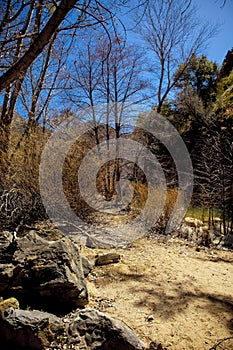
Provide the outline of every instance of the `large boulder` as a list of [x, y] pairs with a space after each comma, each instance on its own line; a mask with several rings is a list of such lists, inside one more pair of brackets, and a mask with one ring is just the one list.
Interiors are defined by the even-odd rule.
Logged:
[[88, 296], [83, 271], [82, 264], [78, 249], [66, 236], [60, 239], [53, 241], [49, 241], [39, 236], [33, 231], [25, 236], [9, 244], [7, 248], [4, 246], [0, 252], [1, 256], [0, 271], [0, 294], [5, 297], [14, 296], [24, 305], [56, 312], [68, 311], [79, 306], [85, 305], [88, 301]]
[[89, 309], [77, 310], [61, 318], [49, 313], [43, 312], [36, 310], [29, 311], [25, 310], [15, 310], [9, 307], [0, 317], [0, 342], [2, 350], [16, 349], [25, 350], [61, 349], [92, 350], [144, 350], [146, 346], [129, 327], [119, 321], [108, 316], [94, 309]]
[[46, 348], [54, 340], [64, 333], [64, 324], [61, 319], [52, 314], [35, 310], [31, 311], [8, 308], [0, 317], [0, 337], [1, 349], [7, 350], [10, 349], [24, 349], [41, 350]]
[[78, 337], [82, 339], [82, 343], [85, 343], [86, 349], [93, 350], [101, 349], [104, 350], [142, 350], [146, 348], [145, 344], [137, 337], [133, 330], [131, 330], [127, 325], [123, 324], [118, 320], [112, 318], [94, 309], [84, 309], [76, 312], [76, 316], [72, 322], [70, 323], [68, 332], [72, 338]]

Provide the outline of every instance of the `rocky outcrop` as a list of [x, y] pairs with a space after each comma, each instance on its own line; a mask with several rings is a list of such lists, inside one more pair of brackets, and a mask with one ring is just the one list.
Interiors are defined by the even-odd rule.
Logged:
[[88, 300], [87, 288], [85, 283], [81, 259], [78, 250], [68, 237], [64, 236], [63, 238], [53, 241], [49, 241], [39, 236], [32, 230], [25, 236], [11, 243], [7, 246], [0, 247], [0, 254], [1, 258], [0, 267], [0, 295], [7, 296], [14, 296], [25, 306], [29, 305], [38, 308], [51, 311], [59, 310], [61, 311], [67, 311], [86, 304]]
[[128, 326], [122, 324], [120, 321], [107, 316], [105, 314], [93, 309], [85, 309], [83, 310], [79, 310], [76, 314], [73, 321], [71, 323], [68, 331], [71, 337], [75, 337], [77, 336], [82, 338], [82, 343], [85, 343], [86, 349], [95, 350], [99, 349], [108, 350], [140, 350], [145, 349], [145, 345]]
[[63, 334], [64, 330], [64, 324], [61, 319], [52, 314], [47, 313], [35, 310], [31, 311], [9, 308], [0, 316], [0, 336], [1, 348], [5, 350], [10, 349], [24, 349], [41, 350], [46, 348], [53, 340], [58, 338], [60, 334]]
[[18, 310], [11, 308], [4, 312], [0, 317], [0, 337], [1, 349], [7, 350], [10, 349], [25, 349], [30, 350], [55, 349], [100, 350], [98, 349], [109, 350], [142, 350], [146, 348], [145, 345], [129, 327], [123, 324], [118, 320], [112, 318], [94, 309], [88, 309], [78, 310], [64, 317], [63, 319], [51, 314], [35, 310], [32, 311]]

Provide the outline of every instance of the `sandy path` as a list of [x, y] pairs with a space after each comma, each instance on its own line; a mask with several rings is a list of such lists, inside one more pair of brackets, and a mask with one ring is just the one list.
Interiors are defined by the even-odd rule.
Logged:
[[[177, 239], [164, 240], [163, 238], [155, 240], [142, 239], [133, 244], [130, 248], [116, 250], [122, 255], [121, 263], [99, 267], [95, 267], [87, 282], [90, 298], [90, 307], [94, 307], [122, 320], [136, 331], [139, 336], [148, 344], [152, 341], [161, 342], [167, 349], [180, 350], [208, 350], [220, 339], [233, 336], [233, 252], [207, 249], [201, 249], [197, 252], [195, 247]], [[107, 251], [99, 250], [93, 250], [85, 248], [83, 253], [93, 258], [95, 254]], [[224, 343], [224, 349], [233, 350], [233, 339]]]

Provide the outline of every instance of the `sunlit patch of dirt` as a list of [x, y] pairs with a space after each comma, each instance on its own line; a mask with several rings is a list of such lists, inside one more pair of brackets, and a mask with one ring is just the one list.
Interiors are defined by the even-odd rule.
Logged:
[[[94, 268], [87, 280], [90, 301], [89, 306], [97, 308], [112, 316], [122, 320], [136, 331], [139, 336], [148, 344], [152, 341], [161, 342], [165, 348], [175, 350], [208, 350], [220, 339], [233, 337], [233, 252], [226, 250], [201, 248], [197, 250], [195, 246], [189, 243], [173, 238], [166, 239], [162, 237], [155, 239], [141, 239], [123, 249], [112, 249], [121, 254], [121, 261], [117, 264], [113, 264]], [[83, 248], [82, 253], [92, 258], [99, 253], [106, 252], [106, 250]], [[233, 339], [229, 339], [224, 345], [224, 349], [233, 350]]]

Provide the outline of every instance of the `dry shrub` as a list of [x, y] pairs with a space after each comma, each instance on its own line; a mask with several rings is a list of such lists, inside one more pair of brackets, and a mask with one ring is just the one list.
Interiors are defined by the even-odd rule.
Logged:
[[[7, 175], [4, 182], [4, 187], [0, 194], [0, 204], [1, 210], [0, 219], [1, 225], [16, 227], [25, 223], [29, 223], [39, 219], [43, 219], [47, 218], [43, 205], [41, 201], [39, 183], [39, 169], [42, 150], [52, 131], [44, 130], [39, 126], [35, 126], [27, 131], [27, 122], [22, 118], [17, 120], [12, 128], [9, 149], [9, 162]], [[132, 184], [134, 191], [133, 199], [124, 212], [124, 216], [128, 218], [129, 221], [138, 216], [146, 203], [148, 195], [148, 187], [146, 182], [140, 169], [136, 169], [134, 164], [124, 164], [125, 161], [119, 159], [110, 161], [104, 166], [100, 168], [95, 184], [100, 194], [107, 200], [113, 199], [116, 194], [116, 185], [119, 173], [126, 169], [126, 177]], [[90, 130], [77, 139], [67, 154], [63, 167], [63, 188], [67, 199], [71, 207], [78, 216], [87, 221], [92, 221], [96, 214], [96, 210], [90, 207], [82, 197], [79, 189], [78, 178], [78, 170], [83, 159], [90, 150], [96, 146], [96, 135], [94, 130]], [[166, 203], [161, 218], [157, 224], [159, 229], [164, 230], [164, 229], [173, 209], [177, 195], [177, 189], [168, 189], [166, 195]], [[47, 174], [49, 179], [48, 183], [47, 196], [52, 198], [51, 204], [52, 208], [62, 210], [60, 203], [60, 197], [56, 198], [53, 192], [54, 187], [53, 183], [57, 160], [51, 156], [51, 171]], [[98, 137], [100, 143], [106, 140], [106, 127], [103, 125], [98, 127]], [[160, 189], [155, 187], [153, 190], [155, 201], [161, 201], [163, 194]], [[115, 139], [115, 129], [109, 128], [109, 139]], [[52, 163], [54, 160], [54, 167]]]
[[44, 219], [46, 214], [41, 201], [39, 187], [39, 168], [41, 153], [49, 134], [44, 133], [41, 127], [37, 126], [27, 131], [27, 122], [23, 119], [18, 117], [13, 122], [10, 135], [10, 139], [8, 151], [8, 162], [0, 195], [0, 206], [1, 210], [0, 215], [0, 223], [2, 227], [10, 227], [15, 228], [27, 223], [27, 224], [39, 219]]
[[[161, 216], [157, 222], [156, 225], [155, 229], [164, 232], [173, 210], [176, 202], [178, 191], [178, 189], [174, 188], [168, 188], [167, 187], [165, 204]], [[130, 210], [131, 210], [133, 215], [138, 214], [143, 208], [145, 206], [148, 195], [148, 187], [146, 183], [136, 182], [133, 183], [133, 184], [135, 192], [133, 200], [130, 206]], [[152, 195], [156, 201], [164, 199], [163, 198], [163, 194], [159, 188], [154, 188], [153, 190], [154, 194], [152, 194]]]

